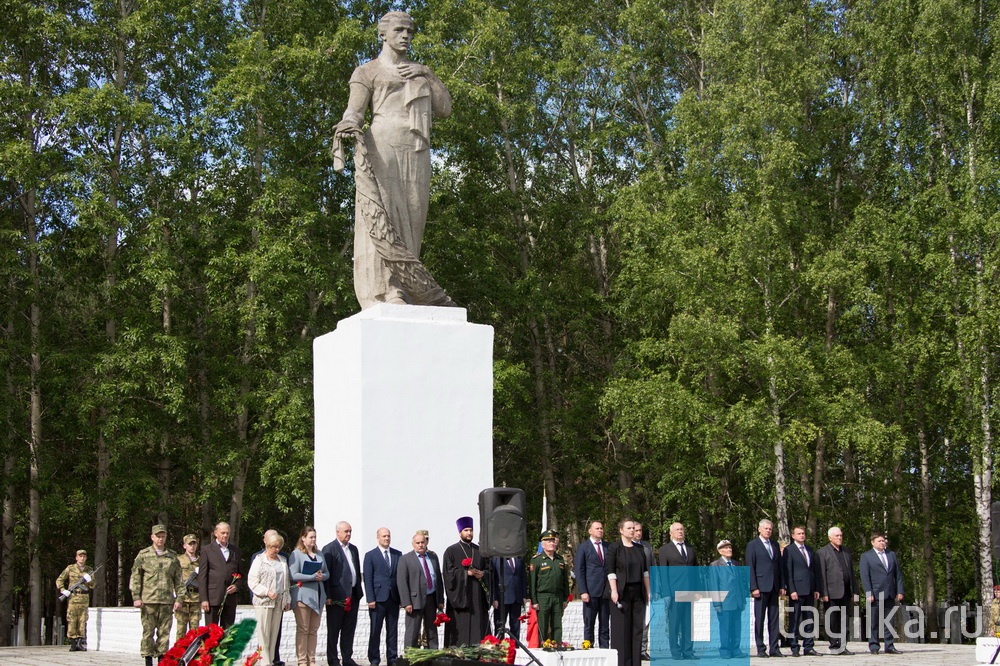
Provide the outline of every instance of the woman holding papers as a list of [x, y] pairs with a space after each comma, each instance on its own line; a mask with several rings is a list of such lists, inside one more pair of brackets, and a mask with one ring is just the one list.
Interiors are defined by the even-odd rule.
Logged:
[[322, 582], [330, 576], [322, 554], [316, 550], [316, 531], [312, 526], [306, 526], [301, 531], [296, 547], [289, 556], [288, 564], [292, 580], [291, 595], [291, 603], [296, 622], [296, 646], [298, 666], [314, 666], [316, 662], [317, 635], [323, 609], [326, 603], [326, 593]]

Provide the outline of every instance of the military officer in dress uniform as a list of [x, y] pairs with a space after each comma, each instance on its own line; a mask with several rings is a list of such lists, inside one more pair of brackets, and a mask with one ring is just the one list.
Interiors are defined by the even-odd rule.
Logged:
[[183, 596], [179, 598], [181, 607], [173, 613], [176, 621], [175, 642], [179, 640], [189, 631], [199, 626], [201, 609], [199, 597], [197, 576], [199, 568], [199, 557], [198, 553], [199, 541], [195, 534], [184, 535], [183, 542], [184, 553], [178, 555], [181, 572], [181, 577], [184, 584], [185, 591]]
[[543, 552], [537, 554], [531, 559], [528, 573], [529, 595], [532, 605], [538, 616], [539, 634], [539, 642], [543, 643], [547, 640], [551, 640], [558, 644], [562, 643], [562, 617], [569, 593], [569, 568], [562, 557], [557, 553], [558, 541], [555, 531], [547, 529], [541, 536]]
[[81, 549], [76, 551], [76, 562], [67, 566], [57, 578], [56, 585], [63, 599], [68, 598], [68, 603], [66, 616], [67, 626], [67, 636], [70, 640], [70, 651], [86, 651], [86, 632], [88, 616], [89, 598], [89, 593], [93, 586], [93, 576], [94, 570], [86, 564], [88, 554], [86, 550]]
[[157, 524], [152, 527], [151, 546], [140, 551], [134, 560], [130, 581], [130, 588], [134, 600], [133, 605], [141, 610], [142, 635], [140, 647], [146, 666], [152, 666], [154, 659], [164, 654], [168, 648], [170, 627], [173, 619], [171, 609], [175, 612], [181, 607], [181, 599], [185, 592], [181, 571], [176, 552], [166, 547], [167, 534], [165, 525]]

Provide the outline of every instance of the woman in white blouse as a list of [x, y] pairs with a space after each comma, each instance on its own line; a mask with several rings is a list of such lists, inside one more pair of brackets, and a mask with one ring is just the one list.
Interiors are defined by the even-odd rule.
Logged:
[[252, 602], [256, 613], [258, 637], [261, 648], [261, 666], [271, 666], [278, 629], [282, 620], [282, 613], [290, 608], [291, 599], [290, 592], [291, 577], [285, 558], [279, 554], [284, 542], [280, 535], [276, 534], [265, 539], [265, 547], [264, 554], [254, 558], [248, 576], [248, 585], [253, 595]]

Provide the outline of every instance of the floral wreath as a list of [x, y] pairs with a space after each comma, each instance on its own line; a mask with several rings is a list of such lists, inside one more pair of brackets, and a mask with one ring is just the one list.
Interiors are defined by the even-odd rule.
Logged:
[[[253, 619], [245, 619], [224, 630], [217, 624], [209, 624], [203, 627], [197, 627], [190, 630], [171, 647], [161, 658], [159, 662], [160, 666], [180, 666], [185, 663], [191, 666], [231, 666], [235, 664], [252, 638], [257, 622]], [[259, 649], [247, 657], [242, 666], [253, 666], [262, 658]]]

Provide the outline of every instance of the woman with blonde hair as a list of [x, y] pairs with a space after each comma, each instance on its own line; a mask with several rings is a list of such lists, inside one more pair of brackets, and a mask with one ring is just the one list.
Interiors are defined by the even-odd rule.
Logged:
[[290, 608], [291, 600], [290, 592], [291, 578], [288, 566], [280, 551], [285, 541], [278, 533], [271, 533], [264, 540], [264, 553], [253, 560], [248, 576], [248, 585], [253, 595], [252, 602], [256, 613], [258, 637], [262, 655], [261, 666], [271, 666], [277, 634], [281, 623], [283, 612]]
[[296, 647], [298, 666], [314, 666], [316, 662], [317, 637], [322, 611], [326, 603], [326, 594], [323, 582], [330, 575], [323, 556], [316, 548], [316, 530], [310, 526], [305, 526], [302, 530], [295, 548], [289, 556], [289, 566], [292, 582], [291, 593], [291, 602], [296, 624]]

